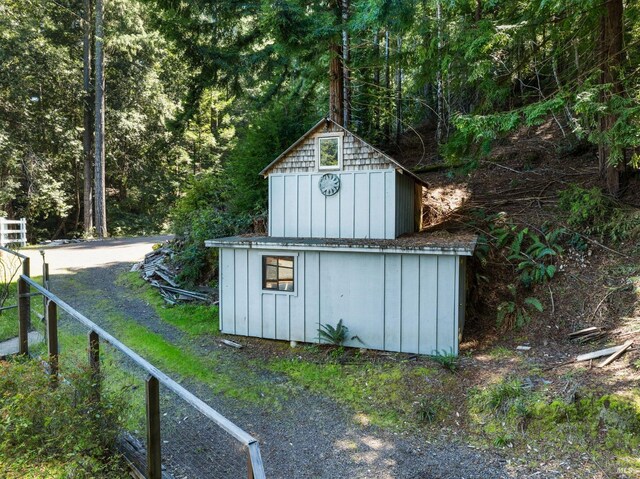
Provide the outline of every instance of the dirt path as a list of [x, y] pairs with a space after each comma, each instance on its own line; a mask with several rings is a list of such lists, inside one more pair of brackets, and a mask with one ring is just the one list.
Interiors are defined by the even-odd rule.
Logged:
[[[433, 438], [399, 434], [369, 426], [356, 425], [352, 419], [352, 413], [329, 399], [305, 392], [291, 394], [280, 408], [248, 406], [241, 402], [219, 395], [213, 395], [206, 385], [191, 380], [186, 386], [223, 414], [256, 437], [260, 442], [268, 478], [338, 478], [485, 479], [519, 477], [500, 456], [478, 452], [463, 443], [437, 446], [431, 444]], [[71, 305], [108, 330], [108, 322], [104, 322], [101, 308], [108, 300], [120, 314], [162, 336], [174, 344], [185, 344], [189, 342], [182, 332], [160, 320], [153, 309], [143, 301], [125, 293], [115, 282], [118, 275], [129, 270], [132, 263], [142, 258], [161, 237], [94, 242], [46, 249], [47, 260], [51, 265], [52, 289]], [[199, 457], [213, 459], [205, 443], [198, 448], [183, 448], [179, 454], [189, 456], [189, 461], [197, 462]], [[193, 421], [189, 430], [195, 435], [193, 441], [209, 440], [212, 436], [206, 425]], [[187, 467], [179, 470], [177, 477], [196, 477]], [[263, 380], [278, 383], [287, 380], [280, 377], [266, 375]], [[199, 348], [206, 355], [207, 344], [189, 344], [190, 348]], [[174, 437], [169, 437], [164, 451], [170, 453]], [[33, 250], [34, 266], [38, 263], [39, 252]], [[180, 444], [190, 444], [188, 438], [181, 437]], [[217, 353], [232, 355], [232, 351], [221, 350]], [[81, 294], [89, 289], [93, 294]]]

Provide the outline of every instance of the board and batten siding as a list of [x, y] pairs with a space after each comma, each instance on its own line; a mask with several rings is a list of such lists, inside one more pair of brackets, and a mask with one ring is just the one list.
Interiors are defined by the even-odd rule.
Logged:
[[[444, 351], [457, 354], [459, 337], [464, 319], [464, 257], [454, 255], [308, 251], [259, 250], [239, 248], [220, 248], [220, 328], [224, 333], [237, 335], [305, 342], [317, 342], [319, 324], [335, 325], [341, 318], [351, 334], [356, 335], [363, 341], [349, 340], [347, 346], [422, 354], [433, 354]], [[283, 255], [294, 256], [295, 292], [275, 292], [262, 290], [262, 255]]]
[[318, 183], [323, 173], [303, 174], [270, 174], [269, 179], [269, 236], [278, 237], [392, 239], [404, 233], [414, 231], [414, 180], [392, 170], [366, 170], [362, 171], [336, 172], [340, 179], [340, 191], [332, 196], [324, 196], [318, 187]]

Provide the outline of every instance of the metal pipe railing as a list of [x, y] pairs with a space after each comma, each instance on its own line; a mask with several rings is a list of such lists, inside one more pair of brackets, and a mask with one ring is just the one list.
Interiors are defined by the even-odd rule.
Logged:
[[[33, 288], [47, 299], [49, 304], [54, 303], [60, 308], [91, 331], [95, 344], [96, 338], [100, 338], [118, 350], [147, 372], [150, 376], [169, 389], [245, 446], [248, 452], [248, 479], [265, 479], [264, 469], [259, 446], [257, 440], [201, 400], [117, 339], [94, 323], [53, 293], [37, 283], [27, 275], [22, 274], [19, 279], [19, 303], [21, 322], [26, 306], [26, 302], [29, 298], [28, 289]], [[28, 342], [24, 343], [24, 352], [21, 345], [20, 353], [28, 354]], [[156, 457], [157, 451], [148, 451], [148, 457]], [[49, 351], [50, 358], [57, 355], [57, 350]], [[57, 331], [57, 327], [51, 323], [48, 329]], [[151, 446], [155, 441], [149, 441]], [[56, 371], [57, 369], [57, 356], [56, 358]], [[30, 310], [26, 309], [26, 315]], [[156, 470], [155, 465], [152, 470]]]

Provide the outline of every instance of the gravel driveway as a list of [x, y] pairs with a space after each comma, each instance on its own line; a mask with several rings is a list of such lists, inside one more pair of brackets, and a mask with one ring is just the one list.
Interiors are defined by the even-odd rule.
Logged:
[[[480, 452], [460, 442], [444, 445], [435, 438], [397, 433], [354, 423], [352, 412], [327, 398], [308, 393], [292, 394], [280, 409], [247, 405], [226, 397], [213, 395], [205, 385], [192, 382], [185, 385], [213, 407], [259, 439], [268, 478], [340, 478], [483, 479], [523, 477], [508, 466], [506, 460], [498, 455]], [[52, 277], [52, 288], [61, 298], [100, 325], [99, 300], [109, 299], [121, 313], [177, 344], [183, 339], [182, 332], [161, 321], [153, 309], [140, 299], [125, 295], [114, 282], [119, 274], [130, 269], [132, 263], [140, 260], [153, 244], [168, 237], [114, 239], [44, 249]], [[191, 426], [201, 443], [207, 435], [201, 423], [195, 420]], [[38, 275], [41, 261], [39, 252], [31, 250], [33, 275]], [[79, 280], [84, 288], [91, 287], [97, 294], [83, 295], [74, 290]], [[179, 454], [191, 454], [191, 461], [197, 461], [197, 451], [193, 449]], [[183, 471], [178, 477], [200, 478]], [[282, 381], [282, 378], [265, 377], [265, 381]], [[172, 439], [165, 446], [165, 452], [170, 453]]]

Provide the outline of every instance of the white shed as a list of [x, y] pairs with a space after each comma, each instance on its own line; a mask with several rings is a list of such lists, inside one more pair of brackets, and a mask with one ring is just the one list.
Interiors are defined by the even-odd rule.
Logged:
[[430, 234], [420, 233], [422, 189], [426, 184], [394, 160], [330, 120], [324, 118], [261, 173], [269, 180], [269, 235], [233, 237], [209, 240], [205, 245], [219, 248], [220, 328], [224, 333], [303, 342], [317, 342], [319, 325], [343, 323], [362, 342], [350, 341], [347, 345], [428, 355], [444, 351], [456, 354], [464, 322], [466, 257], [474, 253], [475, 239], [472, 235]]

